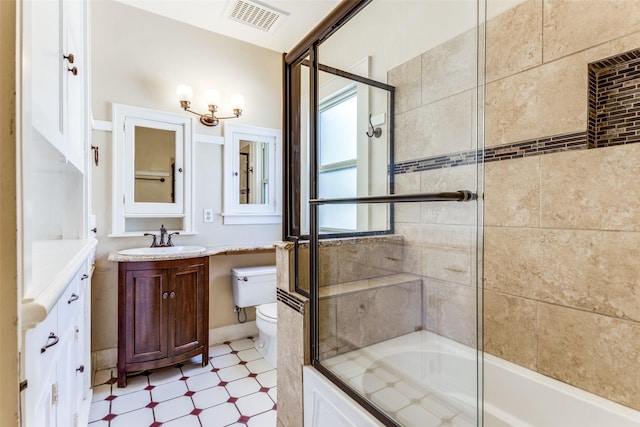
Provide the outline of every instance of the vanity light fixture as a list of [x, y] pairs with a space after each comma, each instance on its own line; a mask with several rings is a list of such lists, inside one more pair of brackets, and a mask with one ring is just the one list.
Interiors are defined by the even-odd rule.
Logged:
[[194, 111], [190, 110], [190, 106], [193, 95], [192, 87], [182, 84], [177, 87], [176, 91], [181, 106], [184, 110], [197, 115], [200, 117], [200, 122], [204, 125], [212, 127], [218, 125], [220, 120], [227, 119], [237, 118], [241, 116], [244, 106], [245, 100], [243, 96], [239, 94], [232, 94], [231, 101], [233, 112], [233, 116], [223, 117], [217, 117], [216, 114], [220, 101], [220, 93], [216, 90], [207, 90], [205, 94], [209, 112], [208, 114], [200, 114]]

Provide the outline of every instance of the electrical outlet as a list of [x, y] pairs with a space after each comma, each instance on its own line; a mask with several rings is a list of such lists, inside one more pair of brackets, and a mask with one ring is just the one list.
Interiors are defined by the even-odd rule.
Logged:
[[211, 209], [204, 209], [203, 212], [203, 220], [205, 223], [209, 223], [213, 222], [213, 210]]

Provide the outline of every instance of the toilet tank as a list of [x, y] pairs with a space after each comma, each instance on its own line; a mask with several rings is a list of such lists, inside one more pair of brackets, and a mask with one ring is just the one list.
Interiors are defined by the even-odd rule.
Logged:
[[260, 267], [254, 267], [236, 268], [232, 269], [232, 279], [234, 304], [239, 307], [246, 307], [275, 302], [276, 300], [276, 266], [262, 266]]

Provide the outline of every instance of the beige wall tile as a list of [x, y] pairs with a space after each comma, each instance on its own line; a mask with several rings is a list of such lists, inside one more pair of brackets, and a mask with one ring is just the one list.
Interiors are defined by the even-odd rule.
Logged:
[[375, 312], [372, 323], [366, 326], [371, 329], [370, 340], [370, 344], [390, 339], [418, 330], [422, 329], [422, 283], [419, 279], [411, 282], [390, 286], [383, 287], [373, 291], [375, 296]]
[[507, 161], [492, 162], [485, 164], [485, 180], [484, 219], [486, 225], [518, 226], [527, 227], [536, 227], [540, 225], [540, 159], [547, 156], [534, 157]]
[[534, 68], [488, 84], [486, 88], [486, 126], [485, 130], [486, 146], [493, 146], [560, 134], [585, 130], [587, 125], [587, 67], [583, 55], [578, 54], [538, 67]]
[[330, 298], [323, 298], [319, 300], [318, 324], [319, 326], [319, 346], [320, 360], [323, 360], [336, 354], [338, 348], [337, 339], [337, 332], [336, 327], [337, 323], [336, 316], [336, 297]]
[[403, 271], [409, 273], [419, 275], [423, 275], [424, 271], [424, 249], [421, 244], [417, 244], [405, 243], [403, 250]]
[[[476, 164], [456, 167], [424, 171], [420, 173], [420, 191], [424, 193], [439, 192], [448, 192], [462, 190], [468, 190], [476, 192], [476, 185], [477, 171]], [[473, 202], [439, 202], [437, 203], [421, 203], [421, 223], [426, 224], [452, 224], [471, 225], [477, 223], [477, 205]]]
[[484, 349], [489, 353], [530, 369], [537, 370], [537, 346], [538, 338], [537, 315], [537, 302], [485, 290], [484, 297]]
[[[420, 179], [421, 174], [418, 172], [413, 172], [394, 176], [395, 186], [395, 194], [412, 194], [420, 192]], [[396, 203], [394, 207], [395, 211], [394, 212], [395, 216], [394, 219], [396, 223], [406, 222], [411, 223], [416, 223], [420, 222], [420, 204], [416, 203]]]
[[476, 31], [468, 31], [422, 54], [422, 104], [425, 105], [469, 90], [476, 87], [476, 72], [477, 66], [476, 62], [477, 36]]
[[475, 348], [477, 344], [476, 315], [476, 301], [477, 295], [475, 287], [463, 286], [452, 283], [424, 277], [423, 282], [424, 308], [423, 312], [425, 328], [438, 334]]
[[547, 62], [640, 30], [640, 0], [584, 0], [580, 1], [570, 0], [544, 0], [544, 24], [543, 28], [544, 50], [544, 61]]
[[542, 63], [542, 0], [529, 0], [492, 19], [487, 23], [486, 38], [487, 42], [486, 77], [489, 82], [527, 69]]
[[475, 243], [474, 234], [475, 230], [473, 226], [456, 225], [450, 226], [424, 225], [424, 256], [423, 261], [425, 265], [424, 275], [429, 277], [469, 286], [471, 285], [471, 278], [476, 275], [472, 269], [472, 259], [475, 254]]
[[469, 150], [473, 148], [472, 137], [474, 119], [473, 110], [473, 91], [465, 91], [441, 100], [401, 114], [396, 114], [395, 131], [395, 161], [411, 160], [443, 154]]
[[390, 70], [387, 75], [388, 83], [396, 88], [395, 93], [395, 113], [401, 113], [421, 106], [421, 91], [422, 77], [421, 70], [422, 64], [421, 57], [419, 56], [399, 66]]
[[627, 145], [554, 154], [541, 157], [541, 223], [542, 227], [618, 230], [627, 230], [636, 231], [640, 230], [640, 183], [637, 178], [640, 174], [640, 144]]
[[640, 266], [636, 261], [640, 256], [640, 234], [582, 230], [561, 230], [485, 227], [485, 285], [487, 289], [581, 309], [625, 319], [640, 320]]
[[640, 410], [640, 370], [636, 369], [640, 355], [640, 324], [576, 310], [540, 303], [539, 316], [540, 327], [539, 342], [539, 371], [544, 374], [576, 386], [593, 393], [631, 407]]
[[309, 363], [308, 303], [307, 303], [304, 316], [281, 302], [278, 302], [278, 359], [277, 380], [278, 384], [285, 384], [285, 387], [278, 387], [278, 421], [287, 426], [303, 425], [303, 397], [302, 366]]

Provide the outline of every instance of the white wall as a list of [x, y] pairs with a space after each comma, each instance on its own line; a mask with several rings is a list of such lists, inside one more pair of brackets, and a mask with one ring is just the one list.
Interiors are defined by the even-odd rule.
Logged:
[[[173, 112], [181, 112], [174, 90], [179, 83], [191, 84], [194, 91], [193, 110], [206, 112], [203, 95], [207, 88], [217, 88], [222, 96], [221, 116], [231, 112], [228, 102], [232, 93], [245, 94], [246, 105], [241, 118], [233, 119], [235, 123], [281, 129], [281, 54], [215, 34], [109, 0], [92, 2], [92, 71], [92, 110], [94, 120], [111, 121], [111, 104], [117, 103]], [[93, 211], [97, 217], [98, 239], [96, 270], [93, 277], [93, 351], [117, 347], [117, 264], [106, 260], [110, 251], [149, 245], [149, 238], [108, 238], [111, 228], [111, 132], [95, 130], [92, 143], [100, 149], [100, 165], [92, 167], [92, 197]], [[203, 223], [202, 209], [211, 208], [218, 215], [222, 211], [222, 145], [197, 142], [192, 149], [195, 157], [194, 203], [196, 236], [177, 236], [174, 243], [210, 246], [258, 242], [272, 242], [280, 239], [281, 225], [223, 225], [221, 216], [215, 215], [213, 223]], [[211, 280], [211, 327], [234, 323], [232, 299], [222, 280], [234, 264], [212, 256], [210, 267], [212, 277], [216, 277], [216, 285]], [[275, 263], [275, 256], [264, 255], [243, 255], [235, 259], [245, 265]], [[197, 123], [196, 133], [222, 136], [223, 125], [211, 129]]]

